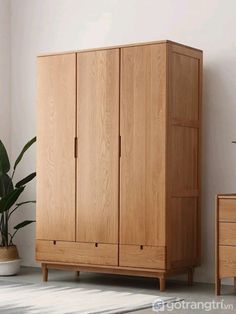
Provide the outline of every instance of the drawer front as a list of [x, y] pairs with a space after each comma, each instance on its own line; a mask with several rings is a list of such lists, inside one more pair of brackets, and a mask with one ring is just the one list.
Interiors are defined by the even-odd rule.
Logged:
[[219, 249], [219, 272], [220, 278], [229, 277], [235, 277], [236, 275], [236, 247], [228, 246], [220, 246]]
[[221, 221], [236, 222], [236, 199], [219, 199], [219, 220]]
[[86, 264], [94, 264], [103, 265], [118, 266], [118, 245], [116, 244], [111, 244], [97, 243], [99, 244], [93, 243], [75, 243], [78, 245], [79, 257], [80, 262]]
[[70, 242], [56, 241], [51, 241], [37, 240], [36, 245], [36, 259], [39, 261], [49, 261], [56, 262], [82, 264], [103, 265], [118, 266], [118, 245], [114, 244], [103, 244]]
[[220, 222], [219, 225], [219, 244], [222, 245], [231, 245], [236, 246], [236, 223], [226, 223]]
[[119, 266], [121, 266], [143, 268], [165, 269], [165, 247], [144, 246], [132, 245], [120, 245], [119, 260]]

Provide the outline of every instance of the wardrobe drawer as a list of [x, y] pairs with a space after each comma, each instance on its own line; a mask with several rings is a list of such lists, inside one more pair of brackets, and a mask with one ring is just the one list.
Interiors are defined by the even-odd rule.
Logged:
[[117, 266], [118, 264], [118, 245], [116, 244], [92, 243], [75, 243], [78, 245], [78, 249], [80, 258], [80, 263], [88, 264], [109, 265]]
[[225, 221], [232, 222], [236, 222], [236, 199], [219, 199], [219, 221]]
[[70, 242], [56, 241], [51, 241], [37, 240], [36, 245], [36, 259], [39, 261], [47, 261], [67, 263], [99, 265], [103, 265], [118, 266], [118, 245], [114, 244], [87, 243]]
[[219, 273], [220, 277], [232, 277], [236, 276], [236, 247], [230, 246], [220, 246], [219, 249]]
[[222, 245], [231, 245], [236, 246], [236, 223], [226, 223], [220, 222], [219, 225], [219, 244]]
[[146, 246], [130, 245], [120, 245], [119, 260], [119, 266], [135, 267], [140, 268], [148, 268], [161, 269], [165, 269], [165, 247]]

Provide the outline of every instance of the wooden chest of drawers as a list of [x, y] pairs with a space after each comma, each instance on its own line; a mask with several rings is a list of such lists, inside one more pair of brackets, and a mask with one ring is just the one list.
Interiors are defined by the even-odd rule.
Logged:
[[217, 195], [216, 202], [216, 287], [216, 294], [219, 295], [221, 291], [221, 278], [234, 277], [234, 289], [236, 293], [236, 194], [232, 194], [230, 195]]

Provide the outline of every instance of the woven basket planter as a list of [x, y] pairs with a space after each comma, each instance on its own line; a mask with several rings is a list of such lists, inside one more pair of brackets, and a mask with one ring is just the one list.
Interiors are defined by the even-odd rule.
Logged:
[[7, 276], [16, 275], [18, 272], [19, 274], [21, 261], [19, 258], [17, 247], [14, 245], [13, 245], [6, 248], [7, 247], [0, 247], [0, 276]]
[[14, 245], [7, 247], [0, 247], [0, 262], [10, 261], [19, 259], [18, 251], [16, 246]]

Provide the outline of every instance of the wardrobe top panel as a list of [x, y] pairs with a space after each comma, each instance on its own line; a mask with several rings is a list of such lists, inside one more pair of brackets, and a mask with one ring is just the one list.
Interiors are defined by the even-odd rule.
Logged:
[[155, 44], [159, 44], [168, 43], [178, 45], [184, 47], [200, 52], [202, 52], [202, 50], [195, 48], [182, 44], [169, 40], [159, 40], [161, 41], [142, 42], [138, 43], [134, 43], [122, 45], [111, 46], [105, 47], [101, 47], [86, 49], [77, 50], [73, 51], [69, 51], [50, 53], [46, 53], [38, 55], [38, 57], [42, 57], [49, 56], [65, 54], [71, 53], [84, 52], [94, 51], [99, 50], [112, 49], [130, 47], [137, 46], [150, 45]]

